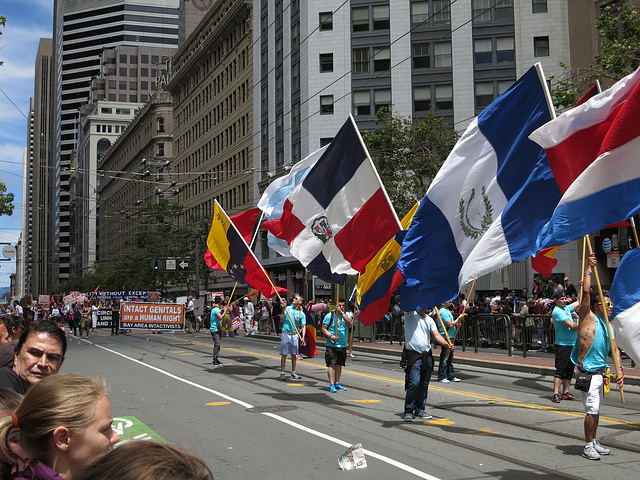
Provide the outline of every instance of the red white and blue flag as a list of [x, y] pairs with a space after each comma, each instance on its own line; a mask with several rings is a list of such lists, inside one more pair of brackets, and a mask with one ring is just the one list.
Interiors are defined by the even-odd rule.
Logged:
[[633, 359], [636, 363], [640, 363], [640, 274], [640, 248], [635, 248], [624, 255], [617, 269], [611, 288], [610, 298], [614, 304], [611, 323], [616, 329], [615, 337], [619, 347]]
[[538, 250], [574, 240], [608, 225], [627, 219], [640, 212], [640, 94], [640, 69], [580, 106], [568, 111], [530, 134], [530, 138], [544, 148], [553, 174], [562, 194], [550, 220], [539, 233], [537, 246]]
[[263, 224], [264, 228], [288, 243], [290, 252], [310, 271], [325, 281], [342, 284], [346, 275], [358, 273], [386, 242], [400, 230], [400, 223], [361, 138], [351, 115], [331, 143], [311, 169], [304, 180], [291, 192], [284, 203], [282, 217]]

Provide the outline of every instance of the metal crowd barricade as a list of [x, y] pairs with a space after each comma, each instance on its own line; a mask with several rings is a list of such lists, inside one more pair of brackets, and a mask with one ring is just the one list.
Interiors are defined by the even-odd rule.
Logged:
[[515, 342], [516, 348], [521, 348], [523, 353], [523, 357], [527, 357], [527, 350], [538, 350], [542, 352], [546, 352], [555, 346], [555, 332], [551, 315], [528, 315], [520, 318], [520, 323], [519, 327], [515, 332]]

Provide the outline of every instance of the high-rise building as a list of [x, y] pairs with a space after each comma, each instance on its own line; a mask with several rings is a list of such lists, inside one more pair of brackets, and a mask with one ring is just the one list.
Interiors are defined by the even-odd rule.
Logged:
[[[50, 277], [57, 281], [66, 279], [72, 274], [70, 258], [75, 254], [73, 226], [71, 220], [69, 183], [71, 179], [71, 157], [76, 146], [80, 107], [89, 100], [92, 77], [100, 75], [100, 56], [104, 47], [114, 47], [120, 45], [132, 45], [158, 47], [178, 46], [178, 0], [54, 0], [54, 75], [55, 95], [53, 116], [54, 134], [51, 143], [55, 153], [55, 175], [50, 187], [55, 190], [54, 209], [49, 222], [50, 234], [54, 243], [54, 250], [46, 253], [56, 261]], [[139, 66], [128, 65], [127, 76]], [[129, 101], [131, 87], [127, 84], [127, 96]]]

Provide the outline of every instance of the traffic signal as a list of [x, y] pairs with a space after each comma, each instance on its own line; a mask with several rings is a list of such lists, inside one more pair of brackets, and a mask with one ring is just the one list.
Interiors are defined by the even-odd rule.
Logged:
[[158, 271], [160, 268], [160, 261], [156, 259], [154, 260], [152, 260], [152, 268], [156, 271]]

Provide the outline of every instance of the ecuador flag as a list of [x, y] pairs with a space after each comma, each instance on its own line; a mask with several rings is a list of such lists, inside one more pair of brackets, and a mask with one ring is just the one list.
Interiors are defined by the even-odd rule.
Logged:
[[207, 246], [214, 260], [236, 281], [259, 290], [268, 298], [272, 298], [276, 293], [269, 280], [268, 275], [232, 222], [219, 204], [215, 201], [213, 220], [207, 240]]

